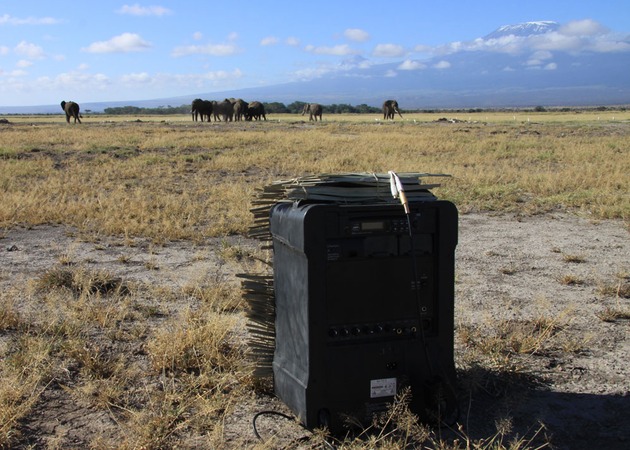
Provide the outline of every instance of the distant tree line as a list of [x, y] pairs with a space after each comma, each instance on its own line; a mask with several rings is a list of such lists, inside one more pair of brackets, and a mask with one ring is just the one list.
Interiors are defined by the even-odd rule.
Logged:
[[110, 115], [160, 115], [183, 114], [189, 114], [191, 110], [190, 104], [175, 107], [171, 106], [161, 106], [153, 108], [143, 108], [134, 106], [112, 107], [104, 109], [104, 113]]
[[[185, 104], [180, 106], [161, 106], [153, 108], [145, 108], [133, 106], [113, 107], [105, 108], [104, 113], [110, 115], [156, 115], [189, 114], [191, 111], [191, 104]], [[322, 105], [325, 114], [346, 114], [381, 113], [381, 108], [372, 107], [365, 104], [354, 106], [347, 104], [334, 104], [330, 105]], [[301, 114], [306, 103], [297, 101], [288, 105], [278, 102], [263, 102], [266, 112], [273, 114]]]

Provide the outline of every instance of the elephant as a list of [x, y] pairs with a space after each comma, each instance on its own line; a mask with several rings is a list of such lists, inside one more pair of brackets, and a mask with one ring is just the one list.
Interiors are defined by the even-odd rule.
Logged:
[[243, 120], [246, 116], [246, 115], [249, 105], [248, 103], [241, 99], [236, 99], [233, 103], [234, 115], [234, 119], [235, 121], [239, 121]]
[[234, 113], [234, 105], [227, 99], [220, 102], [213, 101], [213, 114], [215, 121], [223, 120], [224, 121], [232, 121]]
[[321, 122], [322, 118], [322, 113], [323, 109], [321, 105], [316, 103], [311, 103], [313, 104], [305, 104], [304, 107], [302, 114], [303, 115], [308, 112], [309, 114], [309, 121], [317, 121], [317, 119], [318, 115]]
[[203, 123], [204, 120], [204, 116], [206, 117], [208, 122], [210, 122], [213, 109], [213, 105], [211, 101], [200, 99], [198, 98], [192, 101], [191, 109], [192, 117], [193, 121], [198, 121], [198, 116]]
[[266, 118], [264, 106], [261, 102], [255, 101], [250, 103], [247, 110], [246, 119], [251, 121], [252, 119], [259, 120], [262, 118], [266, 121]]
[[80, 116], [79, 111], [80, 113], [80, 107], [78, 103], [71, 101], [67, 102], [62, 100], [61, 104], [61, 108], [65, 111], [66, 119], [67, 123], [70, 123], [70, 118], [73, 117], [74, 119], [74, 123], [78, 122], [81, 123]]
[[397, 100], [386, 100], [383, 104], [383, 108], [382, 106], [384, 116], [384, 120], [390, 120], [388, 119], [394, 120], [394, 113], [398, 113], [398, 114], [402, 119], [402, 115], [400, 112]]

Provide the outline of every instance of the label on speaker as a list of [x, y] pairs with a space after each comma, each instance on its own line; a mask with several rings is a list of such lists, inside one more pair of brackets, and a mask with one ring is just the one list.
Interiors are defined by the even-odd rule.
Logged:
[[396, 390], [397, 378], [387, 378], [385, 379], [377, 379], [371, 380], [370, 385], [370, 397], [373, 398], [392, 396], [396, 395]]

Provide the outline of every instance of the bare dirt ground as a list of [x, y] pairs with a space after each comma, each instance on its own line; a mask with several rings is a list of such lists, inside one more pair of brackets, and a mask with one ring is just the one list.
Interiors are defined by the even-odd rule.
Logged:
[[[473, 213], [461, 214], [456, 275], [456, 360], [461, 411], [460, 421], [467, 436], [472, 439], [489, 438], [496, 430], [496, 420], [511, 417], [513, 435], [531, 436], [542, 422], [554, 449], [630, 448], [630, 351], [627, 289], [630, 282], [630, 243], [628, 226], [620, 221], [593, 221], [565, 213], [522, 217]], [[121, 246], [118, 239], [103, 238], [96, 242], [86, 242], [73, 230], [58, 226], [38, 226], [8, 230], [0, 235], [0, 290], [18, 288], [57, 264], [64, 256], [94, 269], [107, 271], [127, 280], [169, 286], [185, 286], [204, 274], [220, 273], [238, 283], [235, 274], [244, 270], [237, 262], [227, 263], [217, 255], [224, 239], [213, 239], [201, 244], [176, 242], [154, 249], [138, 240], [134, 246]], [[497, 361], [482, 365], [471, 363], [474, 349], [457, 337], [467, 328], [494, 336], [502, 324], [531, 322], [541, 318], [556, 323], [553, 342], [534, 352], [514, 356], [509, 362]], [[89, 435], [99, 428], [111, 427], [113, 422], [104, 411], [83, 410], [81, 406], [47, 392], [27, 422], [32, 442], [43, 442], [62, 428], [75, 436], [74, 442], [90, 442]], [[258, 411], [271, 409], [290, 413], [274, 396], [253, 396], [236, 407], [225, 423], [225, 440], [244, 449], [257, 443], [251, 427], [252, 418]], [[295, 423], [286, 421], [271, 428], [293, 437], [306, 433]], [[229, 239], [231, 244], [257, 247], [259, 242], [235, 236]]]

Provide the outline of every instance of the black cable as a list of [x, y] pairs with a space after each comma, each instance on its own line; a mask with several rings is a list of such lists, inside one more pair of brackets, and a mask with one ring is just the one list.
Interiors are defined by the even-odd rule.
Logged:
[[427, 365], [428, 365], [431, 377], [435, 377], [435, 375], [429, 354], [428, 347], [426, 342], [424, 326], [422, 318], [422, 312], [420, 304], [420, 287], [417, 270], [417, 263], [414, 248], [413, 234], [411, 220], [409, 211], [405, 214], [406, 216], [408, 229], [410, 244], [410, 253], [412, 264], [416, 305], [418, 314], [420, 333], [423, 348]]
[[[420, 304], [420, 288], [417, 270], [417, 263], [414, 249], [413, 234], [409, 208], [409, 212], [405, 211], [405, 213], [407, 220], [410, 244], [410, 253], [412, 264], [415, 292], [416, 303], [418, 314], [421, 340], [426, 362], [429, 368], [430, 375], [432, 379], [443, 378], [454, 399], [456, 409], [455, 420], [459, 417], [460, 411], [457, 392], [450, 382], [448, 375], [444, 371], [438, 358], [437, 362], [440, 367], [443, 377], [436, 377], [431, 361], [426, 340], [424, 326], [422, 318], [422, 310]], [[447, 423], [448, 427], [454, 424], [452, 423]]]

